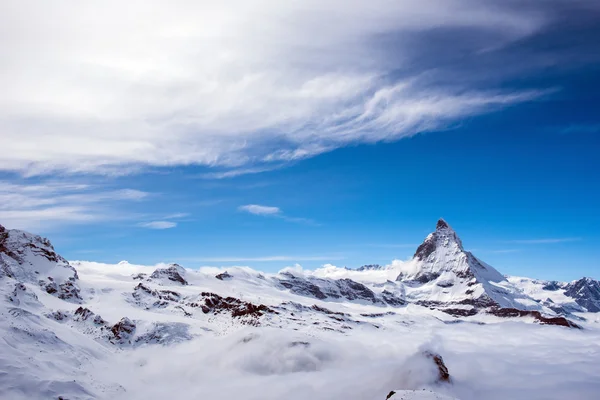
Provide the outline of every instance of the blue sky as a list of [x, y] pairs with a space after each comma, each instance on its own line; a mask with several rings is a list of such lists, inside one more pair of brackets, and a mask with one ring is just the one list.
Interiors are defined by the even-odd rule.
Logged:
[[[600, 47], [597, 43], [600, 9], [596, 1], [571, 2], [555, 0], [536, 5], [519, 2], [421, 2], [369, 7], [353, 1], [332, 28], [329, 21], [337, 2], [315, 3], [303, 10], [266, 1], [264, 12], [242, 16], [236, 7], [219, 9], [224, 29], [199, 31], [194, 20], [208, 10], [150, 3], [143, 11], [157, 19], [154, 29], [127, 25], [129, 9], [123, 11], [106, 38], [97, 36], [103, 26], [71, 24], [55, 28], [18, 7], [6, 18], [2, 35], [10, 61], [2, 75], [7, 90], [0, 104], [0, 148], [0, 223], [11, 228], [22, 228], [50, 237], [58, 251], [69, 259], [145, 263], [172, 261], [191, 267], [206, 265], [246, 265], [271, 271], [297, 263], [310, 269], [326, 263], [350, 267], [409, 258], [441, 216], [456, 229], [468, 249], [506, 274], [568, 280], [585, 275], [600, 278], [600, 156]], [[71, 8], [54, 12], [82, 18], [86, 10]], [[111, 17], [110, 4], [93, 14], [100, 20]], [[27, 16], [38, 24], [11, 24]], [[112, 33], [132, 40], [111, 41]], [[82, 46], [78, 38], [87, 37], [92, 43]], [[42, 75], [37, 64], [50, 66]], [[270, 32], [262, 32], [265, 20]]]

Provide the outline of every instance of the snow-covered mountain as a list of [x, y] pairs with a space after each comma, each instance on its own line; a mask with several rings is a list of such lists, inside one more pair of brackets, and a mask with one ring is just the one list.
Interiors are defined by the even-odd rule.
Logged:
[[[598, 282], [588, 279], [565, 284], [506, 277], [465, 250], [458, 236], [443, 219], [418, 249], [413, 260], [352, 270], [328, 266], [312, 271], [288, 267], [277, 273], [262, 273], [246, 267], [188, 269], [176, 264], [141, 266], [124, 262], [114, 265], [80, 261], [69, 262], [56, 253], [48, 239], [0, 226], [0, 398], [21, 399], [90, 399], [94, 398], [157, 399], [170, 395], [179, 398], [301, 399], [310, 398], [382, 399], [393, 390], [395, 399], [447, 398], [427, 390], [469, 400], [469, 385], [479, 385], [460, 375], [470, 369], [448, 350], [450, 366], [442, 366], [439, 341], [447, 341], [451, 349], [461, 347], [464, 339], [472, 347], [470, 336], [477, 335], [486, 347], [485, 336], [497, 342], [497, 332], [506, 329], [527, 336], [530, 331], [556, 342], [580, 343], [580, 335], [586, 335], [595, 344], [600, 336], [591, 313], [597, 304]], [[493, 400], [495, 391], [484, 386], [476, 390]], [[600, 351], [582, 352], [592, 362]], [[460, 379], [450, 380], [453, 361]], [[330, 383], [343, 377], [348, 387]], [[545, 291], [552, 293], [551, 300], [539, 299]], [[502, 328], [507, 320], [520, 323]], [[269, 387], [269, 392], [252, 388]], [[590, 377], [600, 382], [600, 374]]]
[[509, 281], [529, 296], [535, 299], [545, 306], [554, 310], [565, 313], [574, 312], [600, 312], [600, 282], [591, 278], [586, 277], [570, 282], [547, 281], [521, 277], [508, 277]]
[[550, 309], [544, 307], [511, 283], [499, 272], [464, 249], [458, 234], [441, 218], [437, 223], [435, 232], [431, 233], [417, 249], [412, 261], [402, 268], [396, 280], [406, 286], [407, 299], [424, 305], [438, 308], [451, 314], [464, 315], [472, 315], [483, 310], [498, 308], [511, 308], [527, 311], [531, 310], [552, 313]]

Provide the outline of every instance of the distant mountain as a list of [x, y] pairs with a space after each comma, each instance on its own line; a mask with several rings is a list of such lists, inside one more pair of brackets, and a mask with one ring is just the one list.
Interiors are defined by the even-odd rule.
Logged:
[[461, 240], [448, 223], [441, 219], [437, 223], [436, 230], [428, 236], [417, 249], [412, 262], [398, 274], [397, 280], [406, 286], [407, 299], [457, 315], [472, 315], [484, 309], [495, 308], [511, 308], [522, 310], [553, 312], [549, 309], [546, 309], [509, 282], [502, 274], [464, 249]]
[[355, 269], [358, 271], [364, 271], [375, 270], [379, 270], [383, 268], [385, 268], [378, 264], [367, 264], [369, 265], [364, 265]]
[[529, 296], [535, 299], [545, 306], [561, 313], [582, 312], [600, 312], [600, 282], [589, 277], [585, 277], [568, 283], [564, 282], [539, 280], [521, 277], [508, 277], [508, 280]]

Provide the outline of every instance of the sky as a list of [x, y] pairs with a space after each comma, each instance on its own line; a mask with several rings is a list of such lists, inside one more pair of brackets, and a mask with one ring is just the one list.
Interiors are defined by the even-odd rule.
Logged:
[[264, 0], [210, 2], [156, 1], [45, 4], [37, 2], [0, 0], [0, 216], [0, 224], [45, 235], [67, 259], [141, 263], [176, 262], [187, 267], [245, 265], [271, 272], [296, 263], [310, 269], [325, 264], [352, 267], [409, 258], [441, 216], [455, 228], [467, 249], [506, 274], [565, 280], [588, 276], [600, 278], [600, 94], [600, 3], [593, 0], [496, 1], [444, 0], [396, 1], [374, 0], [284, 2]]

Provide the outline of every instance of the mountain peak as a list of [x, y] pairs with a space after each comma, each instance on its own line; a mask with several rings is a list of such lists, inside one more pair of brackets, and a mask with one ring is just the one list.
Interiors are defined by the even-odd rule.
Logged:
[[439, 247], [446, 247], [444, 248], [455, 247], [461, 251], [463, 250], [462, 243], [460, 239], [455, 232], [444, 219], [439, 219], [436, 226], [436, 231], [430, 234], [418, 248], [414, 256], [417, 260], [423, 261]]
[[437, 221], [436, 230], [448, 229], [451, 229], [447, 222], [442, 218], [441, 218]]

